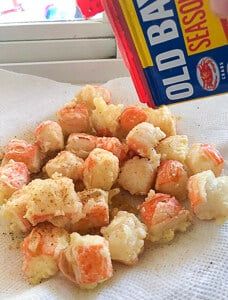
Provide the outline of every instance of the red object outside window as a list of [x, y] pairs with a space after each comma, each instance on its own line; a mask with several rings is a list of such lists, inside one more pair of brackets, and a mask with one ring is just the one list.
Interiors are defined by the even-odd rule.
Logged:
[[5, 15], [11, 13], [17, 12], [19, 11], [23, 11], [23, 8], [21, 2], [20, 4], [20, 0], [18, 3], [18, 0], [12, 0], [12, 8], [6, 9], [8, 10], [0, 11], [0, 15]]
[[80, 9], [82, 14], [87, 18], [92, 17], [99, 13], [103, 12], [103, 10], [104, 10], [100, 0], [76, 0], [76, 2]]

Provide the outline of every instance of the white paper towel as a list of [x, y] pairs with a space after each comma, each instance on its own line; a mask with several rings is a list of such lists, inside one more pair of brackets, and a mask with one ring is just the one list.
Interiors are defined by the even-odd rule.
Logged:
[[[18, 250], [8, 248], [12, 243], [8, 237], [3, 234], [5, 228], [0, 227], [0, 299], [28, 300], [55, 300], [60, 299], [69, 300], [74, 299], [81, 300], [100, 299], [119, 300], [149, 300], [178, 300], [187, 299], [217, 300], [228, 299], [228, 224], [218, 227], [212, 222], [202, 222], [198, 221], [187, 234], [180, 234], [171, 245], [154, 248], [150, 247], [144, 253], [136, 266], [129, 267], [114, 263], [115, 274], [111, 280], [92, 291], [81, 291], [60, 275], [34, 287], [27, 284], [21, 276], [21, 258]], [[13, 136], [22, 137], [25, 131], [27, 137], [31, 136], [28, 131], [32, 130], [36, 124], [42, 120], [52, 117], [59, 106], [71, 99], [79, 87], [27, 75], [20, 75], [0, 70], [0, 146], [5, 144]], [[228, 95], [219, 96], [171, 106], [171, 110], [181, 119], [178, 123], [179, 132], [189, 135], [190, 141], [200, 141], [216, 144], [226, 159], [226, 175], [228, 171]], [[110, 88], [115, 101], [130, 104], [137, 101], [135, 90], [129, 78], [112, 80], [105, 85]]]

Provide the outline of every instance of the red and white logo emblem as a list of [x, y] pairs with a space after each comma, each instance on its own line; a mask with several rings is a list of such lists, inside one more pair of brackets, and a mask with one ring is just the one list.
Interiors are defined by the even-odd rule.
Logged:
[[203, 89], [207, 90], [208, 91], [213, 91], [218, 87], [220, 80], [220, 74], [219, 69], [216, 62], [211, 58], [209, 57], [203, 57], [199, 62], [197, 66], [197, 77], [199, 82]]

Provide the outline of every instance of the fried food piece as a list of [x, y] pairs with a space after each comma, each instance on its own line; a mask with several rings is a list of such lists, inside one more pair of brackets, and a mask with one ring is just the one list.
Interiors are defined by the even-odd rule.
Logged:
[[111, 152], [121, 161], [125, 159], [127, 155], [128, 149], [127, 145], [120, 142], [118, 138], [114, 137], [98, 137], [86, 134], [71, 134], [68, 139], [66, 149], [71, 152], [82, 158], [87, 158], [90, 152], [96, 148], [100, 148]]
[[46, 221], [58, 227], [68, 228], [79, 221], [84, 215], [82, 212], [82, 204], [77, 194], [74, 189], [74, 185], [72, 180], [68, 178], [59, 176], [56, 173], [53, 178], [47, 179], [36, 179], [20, 190], [12, 195], [2, 209], [3, 218], [9, 223], [12, 230], [16, 232], [27, 232], [33, 226]]
[[197, 174], [190, 177], [188, 183], [188, 195], [191, 205], [192, 209], [194, 213], [199, 219], [204, 220], [209, 220], [213, 219], [224, 222], [224, 220], [228, 219], [228, 176], [216, 177], [212, 171], [208, 170]]
[[219, 176], [221, 173], [224, 166], [224, 160], [222, 156], [219, 152], [213, 145], [197, 143], [193, 144], [189, 151], [187, 158], [187, 164], [193, 175], [204, 171], [211, 170], [214, 172], [215, 176]]
[[92, 125], [96, 132], [98, 136], [117, 136], [118, 129], [119, 125], [119, 118], [123, 109], [123, 105], [119, 104], [119, 105], [110, 104], [108, 105], [103, 98], [99, 97], [94, 99], [95, 110], [92, 111], [91, 122], [92, 120]]
[[109, 151], [115, 155], [116, 156], [117, 156], [120, 162], [126, 159], [128, 150], [128, 146], [126, 144], [122, 143], [121, 143], [119, 139], [115, 137], [98, 137], [97, 140], [96, 147], [99, 148]]
[[57, 112], [57, 116], [58, 120], [59, 123], [62, 128], [64, 135], [68, 135], [72, 133], [82, 133], [80, 132], [89, 133], [91, 130], [89, 112], [86, 106], [87, 105], [85, 105], [81, 103], [77, 103], [77, 101], [73, 101], [69, 103], [68, 103], [62, 108]]
[[64, 176], [70, 178], [75, 181], [76, 181], [83, 178], [82, 177], [84, 166], [84, 162], [83, 160], [72, 153], [68, 151], [62, 151], [54, 158], [48, 161], [44, 168], [45, 171], [48, 175], [50, 177], [56, 172], [63, 175], [61, 176]]
[[184, 168], [183, 163], [182, 165], [179, 161], [171, 160], [166, 160], [161, 163], [161, 164], [158, 169], [155, 186], [156, 191], [174, 196], [176, 198], [181, 201], [186, 199], [187, 195], [187, 188], [188, 176], [186, 171]]
[[173, 197], [169, 195], [160, 193], [156, 194], [152, 190], [149, 194], [145, 201], [140, 206], [140, 217], [142, 222], [147, 226], [148, 232], [148, 237], [150, 241], [154, 242], [158, 242], [165, 243], [170, 241], [174, 238], [175, 232], [185, 232], [191, 224], [190, 212], [181, 206], [177, 200]]
[[188, 141], [188, 137], [185, 135], [175, 135], [168, 137], [161, 141], [156, 148], [156, 150], [160, 155], [161, 153], [161, 160], [175, 160], [179, 161], [183, 164], [184, 164], [189, 150]]
[[146, 158], [140, 158], [136, 156], [131, 159], [125, 162], [123, 166], [121, 167], [118, 182], [124, 189], [128, 191], [133, 195], [146, 195], [153, 186], [155, 181], [156, 173], [156, 168], [154, 168], [153, 163], [149, 160]]
[[168, 107], [167, 106], [163, 106], [157, 109], [147, 108], [144, 109], [147, 115], [147, 122], [151, 123], [152, 124], [156, 127], [158, 127], [165, 133], [167, 137], [174, 135], [176, 135], [176, 119], [172, 114]]
[[108, 226], [101, 229], [102, 234], [109, 243], [110, 250], [112, 259], [119, 261], [127, 265], [131, 265], [135, 264], [138, 260], [138, 256], [143, 250], [144, 242], [144, 238], [145, 240], [147, 234], [146, 230], [146, 226], [140, 222], [134, 214], [123, 211], [119, 211], [112, 221]]
[[153, 148], [158, 145], [159, 141], [163, 139], [166, 135], [157, 127], [155, 128], [152, 124], [145, 122], [139, 124], [132, 129], [127, 136], [126, 141], [129, 148], [139, 154], [140, 156], [145, 157], [150, 159], [150, 158], [154, 156], [153, 150], [155, 150]]
[[147, 120], [147, 115], [145, 111], [141, 108], [136, 106], [129, 106], [125, 108], [121, 114], [119, 120], [120, 126], [123, 131], [127, 133], [132, 130], [135, 126]]
[[30, 144], [23, 140], [15, 139], [13, 139], [7, 144], [5, 154], [2, 162], [2, 166], [3, 166], [8, 163], [11, 159], [17, 162], [23, 162], [27, 167], [31, 173], [36, 173], [40, 171], [41, 165], [41, 155], [39, 149], [39, 147], [35, 144]]
[[67, 141], [66, 150], [71, 152], [75, 154], [79, 157], [85, 159], [87, 158], [90, 152], [96, 148], [97, 138], [96, 136], [88, 135], [90, 134], [78, 133], [74, 133], [70, 134]]
[[22, 270], [25, 276], [30, 283], [35, 284], [40, 283], [44, 279], [49, 278], [54, 275], [58, 272], [58, 259], [61, 251], [65, 249], [68, 245], [69, 241], [69, 234], [64, 229], [55, 227], [49, 224], [41, 224], [33, 229], [29, 235], [25, 238], [22, 244], [21, 250], [23, 255], [23, 263]]
[[100, 227], [108, 225], [109, 221], [109, 207], [108, 203], [109, 197], [109, 192], [98, 189], [91, 189], [85, 190], [77, 193], [83, 205], [82, 211], [84, 216], [75, 224], [71, 228], [71, 230], [82, 233], [87, 233], [91, 229], [100, 228]]
[[104, 238], [96, 235], [89, 235], [81, 236], [77, 233], [72, 233], [70, 237], [70, 245], [61, 253], [59, 261], [59, 268], [65, 277], [66, 277], [80, 287], [88, 289], [95, 288], [98, 284], [103, 282], [107, 280], [112, 277], [113, 273], [111, 258], [108, 243]]
[[0, 205], [9, 199], [12, 194], [16, 191], [20, 189], [24, 186], [29, 183], [30, 177], [29, 172], [27, 167], [24, 163], [20, 162], [16, 162], [12, 160], [11, 159], [8, 163], [1, 167], [0, 168]]
[[41, 222], [47, 221], [59, 227], [64, 227], [67, 222], [76, 223], [82, 216], [82, 205], [74, 189], [73, 183], [71, 179], [64, 177], [54, 177], [54, 178], [42, 180], [38, 179], [34, 180], [26, 187], [26, 191], [28, 194], [29, 200], [27, 204], [27, 211], [25, 217], [33, 226]]
[[111, 101], [111, 94], [109, 90], [101, 86], [85, 85], [87, 86], [84, 86], [76, 97], [77, 101], [86, 105], [89, 110], [91, 110], [95, 109], [94, 99], [96, 98], [100, 98], [101, 97], [108, 105]]
[[37, 143], [40, 148], [44, 153], [63, 150], [64, 146], [64, 138], [61, 126], [56, 122], [48, 120], [39, 124], [35, 130], [35, 135]]
[[85, 161], [85, 165], [83, 175], [83, 181], [87, 189], [94, 188], [99, 188], [105, 190], [110, 190], [117, 178], [119, 173], [119, 161], [117, 157], [110, 152], [102, 149], [96, 148], [89, 155]]
[[77, 222], [82, 216], [82, 205], [74, 189], [74, 185], [72, 180], [68, 178], [55, 175], [53, 178], [47, 179], [36, 179], [20, 190], [20, 194], [13, 195], [13, 199], [9, 198], [9, 205], [12, 200], [17, 202], [17, 196], [21, 197], [21, 202], [25, 203], [26, 209], [25, 214], [22, 216], [34, 226], [42, 222], [47, 221], [59, 227], [63, 227], [67, 224], [72, 222], [73, 223]]
[[24, 217], [26, 213], [27, 209], [27, 202], [28, 200], [24, 193], [23, 189], [21, 189], [15, 192], [14, 192], [12, 196], [8, 199], [7, 203], [2, 206], [1, 211], [1, 215], [2, 219], [8, 226], [10, 230], [11, 231], [16, 234], [27, 233], [31, 230], [32, 226], [30, 222], [25, 218]]

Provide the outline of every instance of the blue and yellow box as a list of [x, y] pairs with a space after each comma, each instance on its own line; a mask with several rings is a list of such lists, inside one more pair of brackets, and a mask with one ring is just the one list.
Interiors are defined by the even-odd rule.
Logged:
[[209, 0], [103, 0], [103, 4], [110, 20], [123, 55], [133, 79], [141, 101], [146, 102], [152, 106], [156, 106], [173, 103], [228, 92], [228, 43], [227, 38], [228, 32], [227, 28], [228, 24], [227, 20], [220, 20], [210, 9]]

